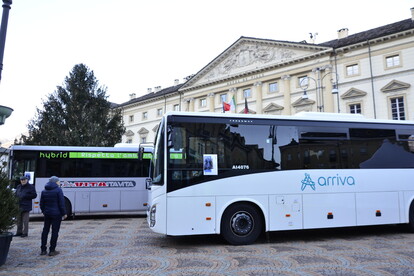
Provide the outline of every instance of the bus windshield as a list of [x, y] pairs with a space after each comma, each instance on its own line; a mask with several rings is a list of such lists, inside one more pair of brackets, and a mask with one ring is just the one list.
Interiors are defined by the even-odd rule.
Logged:
[[154, 152], [150, 167], [150, 175], [152, 178], [152, 184], [155, 185], [163, 185], [164, 173], [163, 175], [164, 167], [164, 120], [162, 120], [159, 125], [158, 131], [156, 137], [154, 148]]

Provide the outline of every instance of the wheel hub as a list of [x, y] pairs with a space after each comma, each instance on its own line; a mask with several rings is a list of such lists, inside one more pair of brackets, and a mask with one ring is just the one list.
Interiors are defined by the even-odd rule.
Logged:
[[243, 235], [247, 235], [253, 228], [253, 221], [252, 217], [248, 214], [244, 213], [238, 213], [233, 216], [231, 223], [232, 229], [235, 234], [243, 236]]

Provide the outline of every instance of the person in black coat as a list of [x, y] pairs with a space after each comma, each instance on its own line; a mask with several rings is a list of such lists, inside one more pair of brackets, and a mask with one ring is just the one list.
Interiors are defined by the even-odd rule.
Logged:
[[19, 212], [17, 218], [17, 228], [15, 236], [27, 237], [28, 233], [29, 225], [29, 213], [32, 209], [32, 201], [37, 195], [36, 191], [33, 185], [29, 184], [27, 176], [21, 176], [20, 179], [21, 184], [18, 185], [15, 193], [19, 200]]
[[61, 221], [65, 219], [68, 216], [66, 214], [65, 201], [62, 189], [60, 187], [60, 182], [58, 177], [52, 176], [49, 180], [41, 194], [40, 203], [40, 208], [44, 216], [44, 225], [41, 238], [41, 255], [47, 255], [46, 248], [48, 235], [51, 227], [52, 227], [52, 232], [50, 242], [49, 252], [49, 256], [54, 256], [60, 253], [55, 250], [57, 243], [59, 230], [60, 230]]

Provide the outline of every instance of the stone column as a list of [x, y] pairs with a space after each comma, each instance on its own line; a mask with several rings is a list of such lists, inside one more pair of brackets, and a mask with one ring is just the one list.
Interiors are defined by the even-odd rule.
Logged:
[[283, 80], [283, 85], [284, 103], [284, 108], [282, 114], [285, 115], [291, 115], [291, 86], [290, 79], [291, 79], [290, 75], [284, 75], [280, 78]]
[[209, 111], [211, 112], [215, 112], [215, 94], [213, 93], [209, 93], [207, 96], [209, 100]]
[[189, 100], [188, 98], [189, 104], [189, 110], [190, 112], [194, 112], [194, 98], [190, 98]]
[[258, 114], [262, 114], [262, 104], [263, 100], [262, 95], [262, 83], [263, 82], [259, 81], [255, 83], [254, 84], [256, 92], [256, 113]]
[[[336, 95], [332, 94], [332, 87], [333, 89], [332, 81], [332, 77], [334, 77], [333, 74], [331, 74], [329, 73], [322, 81], [323, 92], [324, 104], [324, 112], [334, 112], [334, 97], [336, 97]], [[331, 76], [328, 75], [333, 75]]]

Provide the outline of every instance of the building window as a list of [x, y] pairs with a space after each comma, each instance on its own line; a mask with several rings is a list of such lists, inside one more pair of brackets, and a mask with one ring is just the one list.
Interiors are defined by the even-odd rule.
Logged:
[[142, 115], [142, 119], [144, 120], [148, 119], [148, 112], [143, 112]]
[[244, 99], [245, 98], [247, 98], [251, 97], [251, 90], [249, 87], [248, 89], [244, 89], [243, 92]]
[[359, 103], [355, 104], [351, 104], [349, 105], [350, 113], [353, 114], [361, 114], [361, 104]]
[[146, 143], [147, 140], [146, 137], [141, 137], [141, 143]]
[[298, 86], [301, 87], [308, 86], [309, 84], [309, 77], [308, 79], [307, 75], [303, 76], [298, 77]]
[[175, 104], [173, 107], [173, 111], [180, 111], [180, 107], [179, 104]]
[[400, 64], [400, 56], [398, 55], [394, 55], [392, 56], [386, 57], [386, 66], [387, 68], [399, 66]]
[[131, 144], [132, 143], [132, 139], [128, 139], [126, 142], [126, 143]]
[[163, 114], [163, 110], [164, 109], [160, 108], [158, 109], [157, 110], [157, 116], [162, 116]]
[[395, 120], [405, 120], [405, 112], [404, 101], [403, 97], [399, 97], [397, 98], [393, 98], [389, 101], [391, 101], [391, 107], [392, 119]]
[[201, 100], [200, 98], [200, 107], [206, 107], [207, 105], [207, 99], [206, 98], [202, 98]]
[[130, 115], [129, 117], [129, 121], [130, 123], [134, 122], [134, 115]]
[[227, 94], [221, 94], [220, 96], [220, 100], [221, 102], [219, 103], [227, 102]]
[[279, 90], [278, 83], [276, 82], [272, 82], [274, 83], [270, 83], [269, 86], [269, 93], [273, 93], [278, 91]]
[[346, 70], [347, 76], [351, 76], [358, 75], [359, 73], [359, 65], [357, 64], [351, 64], [353, 65], [346, 66]]

